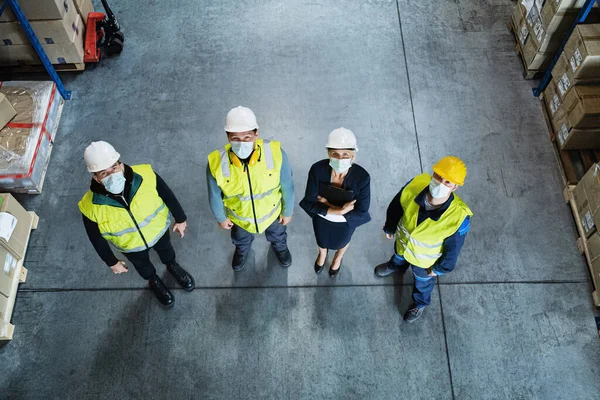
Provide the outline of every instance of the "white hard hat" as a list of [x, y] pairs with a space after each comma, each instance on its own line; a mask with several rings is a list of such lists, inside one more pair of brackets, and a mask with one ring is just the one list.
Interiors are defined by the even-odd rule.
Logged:
[[357, 142], [356, 138], [354, 134], [351, 130], [341, 127], [332, 131], [329, 135], [327, 144], [325, 148], [332, 149], [351, 149], [358, 152]]
[[104, 141], [96, 141], [98, 142], [93, 142], [84, 150], [84, 159], [86, 163], [88, 171], [92, 173], [104, 170], [115, 164], [120, 158], [120, 154], [116, 151], [112, 145]]
[[258, 128], [256, 117], [252, 110], [243, 106], [239, 106], [234, 108], [229, 111], [226, 118], [225, 132], [242, 132], [251, 131]]

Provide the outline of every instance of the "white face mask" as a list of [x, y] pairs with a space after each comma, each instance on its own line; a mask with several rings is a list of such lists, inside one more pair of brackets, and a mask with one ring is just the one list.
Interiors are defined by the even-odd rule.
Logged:
[[352, 165], [353, 160], [351, 159], [344, 159], [330, 158], [330, 162], [329, 164], [333, 170], [334, 169], [337, 173], [343, 173], [349, 169]]
[[101, 180], [107, 191], [113, 194], [120, 194], [123, 192], [126, 180], [122, 171], [118, 171], [106, 177]]
[[231, 147], [234, 153], [241, 159], [247, 159], [252, 153], [254, 149], [254, 141], [250, 142], [241, 142], [238, 141], [234, 142], [229, 142], [231, 143]]
[[434, 178], [432, 178], [430, 183], [429, 186], [429, 190], [432, 197], [437, 199], [446, 197], [451, 193], [452, 189], [448, 187], [441, 182]]

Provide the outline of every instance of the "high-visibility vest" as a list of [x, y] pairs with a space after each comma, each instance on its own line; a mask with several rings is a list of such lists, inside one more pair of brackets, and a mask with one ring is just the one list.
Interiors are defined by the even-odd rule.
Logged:
[[211, 153], [208, 157], [210, 171], [223, 193], [223, 201], [228, 218], [235, 224], [250, 233], [262, 233], [280, 216], [282, 208], [282, 200], [280, 180], [282, 161], [282, 153], [279, 142], [257, 139], [254, 152], [259, 152], [254, 165], [235, 165], [231, 157], [237, 157], [231, 150], [231, 145], [227, 144], [222, 148]]
[[132, 167], [134, 172], [131, 187], [131, 201], [127, 207], [107, 195], [92, 192], [91, 190], [86, 193], [78, 205], [81, 212], [90, 220], [97, 223], [101, 234], [107, 240], [118, 250], [124, 253], [143, 251], [152, 247], [167, 231], [170, 225], [169, 210], [156, 190], [156, 175], [150, 165], [137, 165]]
[[396, 253], [402, 256], [412, 265], [423, 268], [430, 268], [442, 256], [444, 240], [456, 233], [467, 216], [473, 216], [472, 210], [455, 194], [453, 200], [437, 222], [429, 218], [417, 225], [420, 206], [414, 199], [430, 184], [431, 176], [425, 173], [416, 177], [403, 189], [400, 201], [403, 211], [403, 215], [398, 225], [396, 233]]

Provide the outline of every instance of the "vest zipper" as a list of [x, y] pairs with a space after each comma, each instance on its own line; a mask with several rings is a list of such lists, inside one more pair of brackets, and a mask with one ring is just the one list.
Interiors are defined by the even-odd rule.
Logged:
[[254, 219], [256, 230], [258, 234], [259, 230], [258, 223], [257, 221], [255, 208], [253, 196], [253, 192], [252, 187], [250, 174], [249, 170], [249, 166], [246, 164], [244, 164], [245, 169], [247, 174], [249, 185], [251, 198], [251, 202]]
[[123, 195], [120, 195], [121, 199], [122, 199], [126, 206], [126, 210], [127, 210], [130, 216], [133, 221], [135, 226], [139, 233], [146, 248], [149, 250], [149, 248], [145, 239], [145, 238], [142, 233], [140, 228], [139, 228], [138, 224], [131, 211], [130, 212], [130, 207]]

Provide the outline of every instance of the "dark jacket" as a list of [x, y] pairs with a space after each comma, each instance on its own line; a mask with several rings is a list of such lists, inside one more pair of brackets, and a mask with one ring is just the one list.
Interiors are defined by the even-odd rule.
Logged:
[[[342, 189], [354, 191], [356, 195], [355, 209], [344, 215], [350, 228], [355, 228], [368, 222], [371, 220], [368, 210], [370, 205], [370, 177], [367, 171], [357, 164], [353, 164], [344, 179], [342, 185]], [[329, 160], [325, 159], [313, 164], [309, 172], [305, 196], [299, 204], [311, 218], [316, 217], [316, 214], [326, 215], [328, 210], [328, 206], [317, 201], [320, 181], [329, 184], [331, 180], [332, 169], [329, 165]]]
[[[442, 275], [453, 270], [457, 262], [459, 254], [464, 244], [467, 233], [470, 228], [470, 217], [467, 216], [459, 228], [456, 233], [447, 238], [443, 242], [442, 256], [436, 262], [432, 268], [437, 275]], [[424, 201], [429, 189], [427, 187], [413, 200], [420, 206], [417, 222], [417, 226], [429, 218], [435, 221], [439, 220], [442, 215], [448, 208], [454, 199], [454, 194], [451, 194], [449, 198], [440, 208], [429, 211], [426, 210]], [[395, 234], [397, 226], [403, 215], [404, 211], [399, 200], [405, 187], [403, 187], [389, 204], [387, 211], [387, 218], [383, 229], [386, 234]]]
[[[84, 225], [88, 236], [97, 253], [108, 266], [114, 266], [118, 261], [111, 249], [107, 240], [103, 238], [97, 224], [82, 214]], [[185, 222], [187, 218], [180, 204], [172, 191], [158, 174], [155, 175], [157, 180], [156, 187], [158, 194], [162, 199], [177, 223]], [[127, 200], [130, 205], [132, 198], [130, 191], [134, 172], [130, 166], [124, 164], [124, 174], [126, 181], [123, 195]], [[107, 191], [103, 185], [92, 179], [91, 181], [90, 190], [95, 193], [105, 195], [126, 206], [119, 195], [114, 195]]]

